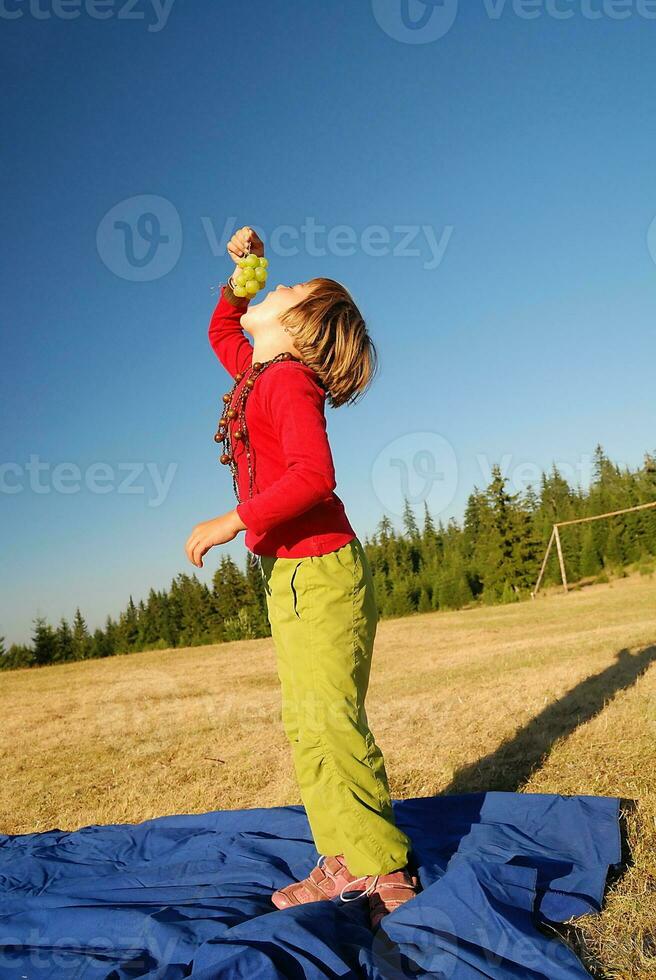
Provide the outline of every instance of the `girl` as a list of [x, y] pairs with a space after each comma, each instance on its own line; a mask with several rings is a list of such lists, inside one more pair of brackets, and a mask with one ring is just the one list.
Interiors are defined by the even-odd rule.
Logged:
[[[324, 411], [326, 398], [332, 407], [351, 403], [365, 391], [376, 369], [376, 353], [362, 317], [346, 288], [324, 277], [289, 287], [280, 285], [258, 304], [235, 296], [232, 276], [222, 291], [209, 328], [211, 346], [234, 381], [215, 439], [224, 446], [221, 461], [230, 467], [238, 503], [232, 511], [196, 526], [186, 544], [187, 557], [199, 568], [208, 549], [232, 540], [244, 529], [246, 547], [259, 557], [282, 691], [283, 727], [291, 745], [301, 796], [320, 858], [309, 877], [274, 892], [272, 900], [277, 909], [338, 897], [344, 901], [367, 896], [373, 927], [389, 912], [416, 894], [418, 883], [407, 867], [411, 841], [395, 824], [383, 757], [368, 724], [365, 703], [378, 616], [369, 561], [338, 497]], [[253, 230], [245, 226], [232, 237], [227, 251], [235, 263], [247, 253], [263, 256], [263, 244]]]

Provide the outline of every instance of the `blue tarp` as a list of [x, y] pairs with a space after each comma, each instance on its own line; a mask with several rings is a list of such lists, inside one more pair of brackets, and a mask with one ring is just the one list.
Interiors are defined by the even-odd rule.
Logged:
[[89, 826], [76, 831], [0, 837], [0, 979], [5, 980], [134, 980], [138, 978], [255, 980], [317, 978], [399, 978], [569, 980], [590, 976], [575, 955], [547, 924], [600, 909], [608, 867], [620, 863], [619, 799], [602, 797], [492, 792], [396, 801], [396, 819], [412, 839], [423, 892], [387, 918], [374, 935], [369, 928], [366, 900], [345, 905], [333, 900], [278, 912], [269, 902], [272, 890], [308, 875], [317, 858], [303, 808], [296, 806], [162, 817], [136, 825]]

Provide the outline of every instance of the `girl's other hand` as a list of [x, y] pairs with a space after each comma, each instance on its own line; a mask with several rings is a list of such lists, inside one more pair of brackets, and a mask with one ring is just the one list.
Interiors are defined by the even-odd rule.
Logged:
[[231, 259], [236, 263], [247, 253], [249, 243], [250, 243], [250, 252], [261, 258], [264, 254], [264, 246], [261, 240], [255, 231], [247, 225], [234, 233], [227, 246], [227, 250]]
[[246, 529], [235, 508], [226, 514], [211, 520], [196, 525], [186, 543], [185, 550], [188, 558], [192, 564], [199, 568], [203, 567], [203, 556], [213, 547], [233, 540], [240, 531]]

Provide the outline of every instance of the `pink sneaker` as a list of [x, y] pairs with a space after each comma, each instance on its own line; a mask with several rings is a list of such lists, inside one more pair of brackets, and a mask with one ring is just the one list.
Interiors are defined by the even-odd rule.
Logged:
[[418, 878], [412, 875], [406, 867], [388, 874], [377, 876], [369, 894], [369, 905], [371, 925], [374, 930], [380, 923], [384, 916], [393, 911], [412, 898], [419, 892], [419, 883]]
[[338, 896], [344, 901], [349, 901], [369, 895], [378, 876], [355, 877], [348, 871], [342, 855], [328, 857], [321, 855], [316, 866], [307, 878], [278, 890], [272, 894], [272, 901], [276, 908], [281, 909], [307, 903], [332, 899]]

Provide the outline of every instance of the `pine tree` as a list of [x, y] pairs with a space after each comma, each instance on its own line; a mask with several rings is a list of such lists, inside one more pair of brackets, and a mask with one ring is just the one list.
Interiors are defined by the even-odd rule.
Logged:
[[381, 544], [383, 545], [387, 544], [388, 540], [394, 537], [394, 530], [391, 522], [387, 515], [383, 515], [379, 523], [377, 530], [377, 536]]
[[583, 532], [580, 563], [580, 574], [586, 577], [597, 575], [600, 571], [602, 566], [599, 554], [596, 547], [592, 526], [589, 524], [584, 526], [585, 528]]
[[546, 525], [550, 533], [553, 524], [578, 516], [576, 509], [576, 496], [554, 463], [549, 474], [542, 475], [539, 499], [539, 511], [546, 519]]
[[257, 557], [249, 552], [247, 556], [246, 569], [247, 605], [254, 637], [264, 637], [270, 635], [270, 627], [268, 617], [264, 584], [260, 563]]
[[179, 610], [176, 600], [170, 596], [174, 591], [172, 582], [171, 592], [150, 590], [143, 615], [139, 618], [139, 641], [143, 649], [169, 649], [178, 645], [179, 631]]
[[461, 556], [456, 553], [442, 568], [438, 579], [437, 590], [437, 608], [442, 609], [459, 609], [469, 603], [473, 597], [469, 582]]
[[419, 539], [420, 535], [419, 528], [413, 511], [406, 497], [404, 500], [403, 523], [406, 535], [412, 540]]
[[66, 619], [62, 618], [56, 632], [56, 656], [55, 658], [57, 662], [63, 662], [75, 659], [73, 647], [73, 638], [71, 630]]
[[422, 588], [418, 605], [418, 612], [422, 613], [429, 612], [433, 608], [432, 603], [432, 589], [426, 588]]
[[101, 629], [96, 629], [91, 640], [91, 645], [90, 656], [94, 658], [102, 658], [113, 655], [113, 651], [106, 635]]
[[124, 651], [119, 650], [118, 647], [119, 638], [117, 625], [110, 615], [105, 620], [105, 628], [104, 633], [106, 648], [111, 652], [110, 656]]
[[531, 501], [527, 504], [520, 494], [510, 494], [506, 487], [507, 480], [502, 475], [499, 466], [492, 467], [492, 480], [485, 494], [485, 507], [479, 501], [477, 505], [479, 526], [477, 544], [474, 549], [473, 561], [483, 585], [483, 598], [486, 603], [504, 601], [504, 595], [519, 598], [522, 593], [528, 594], [536, 576], [539, 562], [540, 543], [534, 528], [534, 505]]
[[232, 559], [225, 555], [213, 579], [213, 606], [218, 632], [217, 639], [228, 640], [266, 636], [270, 634], [263, 580], [259, 560], [255, 555], [247, 556], [245, 573], [241, 571]]
[[415, 610], [410, 594], [410, 590], [407, 582], [400, 579], [393, 583], [392, 589], [386, 600], [385, 609], [386, 615], [393, 617], [401, 617], [413, 613]]
[[[645, 454], [643, 466], [635, 476], [637, 503], [647, 503], [656, 502], [656, 452]], [[656, 555], [656, 507], [640, 512], [640, 550], [642, 555]]]
[[461, 537], [461, 553], [467, 570], [468, 578], [473, 596], [479, 596], [483, 590], [483, 579], [479, 560], [482, 550], [482, 536], [485, 528], [490, 522], [491, 518], [489, 504], [484, 493], [475, 487], [473, 492], [469, 496], [465, 510], [463, 530]]
[[138, 649], [138, 642], [139, 632], [137, 611], [131, 595], [125, 611], [119, 617], [119, 621], [117, 627], [117, 643], [118, 647], [117, 652], [122, 653], [128, 653]]
[[620, 538], [620, 533], [616, 524], [612, 524], [609, 531], [606, 541], [606, 545], [604, 553], [604, 565], [614, 570], [619, 570], [624, 563], [624, 556]]
[[537, 497], [530, 487], [518, 497], [514, 516], [515, 530], [515, 538], [513, 551], [516, 568], [515, 581], [509, 584], [518, 599], [521, 593], [529, 594], [536, 580], [539, 568], [542, 549], [540, 537], [536, 529], [536, 515], [538, 507]]
[[471, 560], [475, 554], [477, 547], [489, 518], [489, 503], [484, 493], [475, 487], [473, 491], [469, 496], [466, 505], [464, 519], [463, 544], [465, 556]]
[[594, 453], [592, 486], [598, 489], [610, 487], [614, 481], [615, 471], [615, 467], [607, 457], [601, 445], [597, 444]]
[[79, 660], [85, 659], [90, 656], [91, 647], [89, 634], [86, 623], [81, 613], [79, 608], [77, 608], [73, 619], [72, 638], [72, 651], [74, 659]]
[[214, 610], [211, 594], [205, 585], [201, 584], [195, 575], [191, 577], [181, 573], [171, 584], [170, 600], [177, 611], [179, 626], [178, 644], [184, 646], [192, 646], [212, 642], [212, 637], [210, 627]]
[[29, 646], [25, 645], [12, 644], [0, 661], [0, 668], [5, 670], [32, 667], [36, 665], [34, 659], [34, 652]]
[[482, 539], [477, 552], [484, 588], [483, 596], [486, 602], [500, 601], [506, 583], [513, 584], [516, 573], [514, 550], [515, 539], [513, 507], [515, 498], [506, 490], [506, 479], [502, 476], [500, 468], [496, 464], [492, 469], [492, 479], [486, 493], [487, 511], [481, 534]]
[[37, 617], [34, 621], [34, 628], [32, 640], [34, 663], [39, 666], [46, 665], [52, 663], [56, 660], [57, 650], [57, 642], [55, 632], [47, 623], [45, 619], [41, 617]]
[[436, 533], [435, 524], [428, 508], [426, 500], [424, 503], [424, 517], [422, 535], [424, 542], [430, 546], [436, 537]]
[[230, 556], [224, 555], [216, 572], [213, 577], [213, 589], [217, 608], [222, 618], [227, 618], [237, 615], [247, 596], [247, 587], [244, 575]]
[[[531, 486], [522, 494], [510, 494], [498, 466], [493, 468], [491, 484], [484, 492], [475, 487], [468, 499], [462, 526], [456, 520], [435, 523], [425, 502], [421, 532], [407, 499], [404, 508], [402, 532], [384, 514], [371, 539], [363, 541], [373, 574], [376, 603], [381, 616], [399, 616], [432, 609], [459, 608], [475, 600], [489, 602], [518, 601], [532, 588], [553, 524], [656, 501], [656, 452], [646, 453], [643, 465], [634, 471], [612, 464], [600, 446], [596, 447], [593, 478], [589, 489], [571, 489], [555, 465], [541, 478], [539, 495]], [[78, 609], [72, 631], [64, 619], [55, 631], [42, 619], [35, 620], [34, 647], [13, 645], [7, 652], [0, 638], [0, 668], [23, 667], [70, 659], [70, 655], [100, 657], [142, 649], [155, 649], [269, 635], [265, 592], [257, 558], [248, 554], [244, 572], [229, 558], [222, 559], [210, 590], [194, 576], [178, 575], [168, 590], [150, 591], [146, 600], [130, 601], [116, 623], [111, 617], [91, 637]], [[561, 540], [569, 581], [598, 575], [604, 562], [615, 570], [656, 556], [656, 508], [587, 524], [573, 524], [563, 529]], [[544, 581], [560, 581], [556, 550], [552, 549]]]

